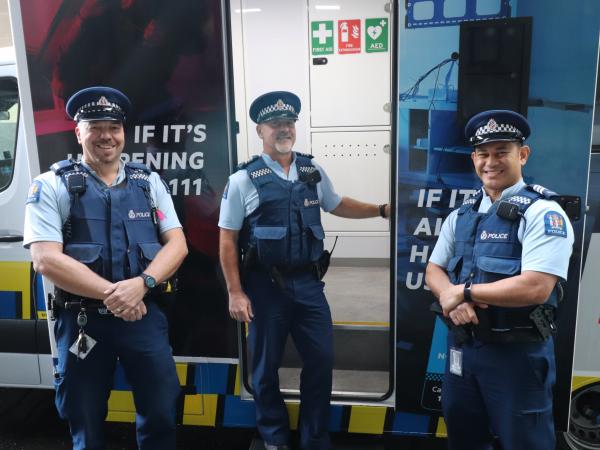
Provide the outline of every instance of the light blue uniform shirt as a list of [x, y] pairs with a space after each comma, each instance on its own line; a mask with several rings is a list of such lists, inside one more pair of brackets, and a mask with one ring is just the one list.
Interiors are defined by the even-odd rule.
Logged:
[[[32, 185], [39, 189], [36, 201], [32, 201], [26, 204], [25, 213], [24, 237], [23, 244], [28, 249], [32, 242], [47, 241], [63, 243], [62, 228], [70, 213], [70, 197], [66, 187], [60, 177], [55, 175], [53, 171], [48, 171], [35, 178]], [[153, 172], [149, 175], [150, 192], [156, 206], [163, 214], [164, 218], [158, 222], [161, 235], [171, 229], [181, 227], [170, 195], [157, 173]], [[82, 162], [85, 167], [90, 171], [91, 175], [85, 179], [87, 183], [95, 183], [100, 186], [107, 186], [89, 166]], [[125, 180], [126, 176], [123, 162], [121, 162], [117, 177], [112, 186], [118, 185]]]
[[[533, 203], [526, 211], [518, 229], [518, 239], [522, 246], [521, 271], [536, 271], [554, 275], [566, 280], [568, 271], [569, 260], [574, 240], [573, 228], [564, 210], [554, 201], [540, 199]], [[446, 268], [450, 258], [454, 255], [455, 233], [458, 209], [451, 212], [444, 222], [438, 239], [429, 261], [442, 267]], [[545, 214], [551, 211], [561, 214], [566, 225], [567, 237], [545, 234]], [[504, 190], [497, 201], [514, 195], [526, 185], [521, 179], [518, 183]], [[484, 192], [478, 211], [485, 214], [492, 205], [492, 199]]]
[[[232, 230], [240, 230], [246, 217], [256, 210], [259, 205], [258, 193], [244, 168], [231, 175], [221, 201], [219, 227]], [[321, 180], [317, 185], [318, 196], [321, 207], [326, 213], [337, 207], [341, 201], [341, 197], [334, 191], [331, 181], [323, 169], [313, 161], [312, 163], [321, 174]], [[295, 162], [296, 157], [295, 153], [287, 176], [280, 164], [272, 159], [269, 155], [262, 153], [262, 157], [267, 166], [278, 176], [289, 181], [298, 181], [298, 175], [297, 168]]]

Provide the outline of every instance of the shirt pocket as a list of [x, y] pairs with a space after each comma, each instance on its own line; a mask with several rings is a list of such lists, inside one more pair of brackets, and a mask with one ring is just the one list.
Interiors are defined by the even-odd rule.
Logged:
[[157, 242], [151, 242], [147, 243], [138, 243], [139, 249], [140, 272], [139, 273], [143, 272], [150, 264], [155, 258], [158, 253], [162, 248], [161, 244]]
[[310, 253], [309, 257], [311, 261], [315, 261], [319, 259], [323, 251], [323, 242], [325, 235], [322, 225], [318, 224], [313, 224], [308, 227], [310, 236], [309, 245]]
[[460, 274], [462, 266], [462, 260], [463, 258], [460, 254], [459, 256], [455, 256], [450, 259], [447, 266], [446, 270], [450, 280], [454, 284], [458, 284], [460, 278]]
[[64, 253], [69, 256], [85, 265], [97, 274], [103, 276], [103, 260], [102, 255], [103, 245], [95, 243], [73, 243], [65, 246]]
[[519, 274], [521, 269], [521, 260], [519, 258], [488, 256], [479, 256], [477, 259], [477, 265], [481, 272], [481, 279], [476, 281], [483, 282], [492, 282]]
[[287, 258], [287, 241], [288, 227], [277, 227], [257, 226], [254, 231], [254, 235], [256, 239], [257, 248], [259, 261], [264, 264], [271, 265], [286, 264]]

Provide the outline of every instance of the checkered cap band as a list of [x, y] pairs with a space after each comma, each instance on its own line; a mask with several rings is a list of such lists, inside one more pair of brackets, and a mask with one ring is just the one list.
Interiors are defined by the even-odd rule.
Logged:
[[110, 102], [104, 97], [103, 97], [97, 101], [86, 103], [79, 108], [74, 118], [75, 121], [78, 121], [81, 117], [83, 115], [87, 116], [96, 113], [104, 113], [109, 114], [116, 117], [120, 116], [125, 117], [125, 114], [122, 108], [116, 103]]
[[496, 124], [494, 121], [491, 125], [489, 121], [488, 124], [481, 127], [476, 130], [475, 137], [482, 137], [489, 134], [504, 133], [511, 133], [518, 134], [522, 135], [521, 131], [512, 125], [508, 124]]
[[297, 114], [294, 107], [290, 104], [285, 103], [281, 100], [279, 100], [274, 104], [270, 105], [260, 110], [257, 116], [257, 122], [262, 122], [263, 118], [276, 112], [284, 111], [288, 111], [294, 115], [298, 115]]

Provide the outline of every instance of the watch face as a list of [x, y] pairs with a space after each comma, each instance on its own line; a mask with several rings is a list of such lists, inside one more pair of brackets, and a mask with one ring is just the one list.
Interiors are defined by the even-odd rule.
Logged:
[[150, 289], [154, 288], [156, 285], [156, 281], [152, 276], [146, 275], [144, 279], [145, 283], [146, 286]]

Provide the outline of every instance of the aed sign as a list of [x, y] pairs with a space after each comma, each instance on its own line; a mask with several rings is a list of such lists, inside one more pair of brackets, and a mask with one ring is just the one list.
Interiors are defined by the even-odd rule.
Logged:
[[360, 19], [353, 19], [351, 20], [342, 20], [338, 21], [338, 51], [340, 54], [357, 53], [361, 52], [361, 23]]
[[365, 20], [365, 48], [367, 53], [380, 52], [388, 52], [388, 36], [389, 22], [387, 18], [373, 18]]

